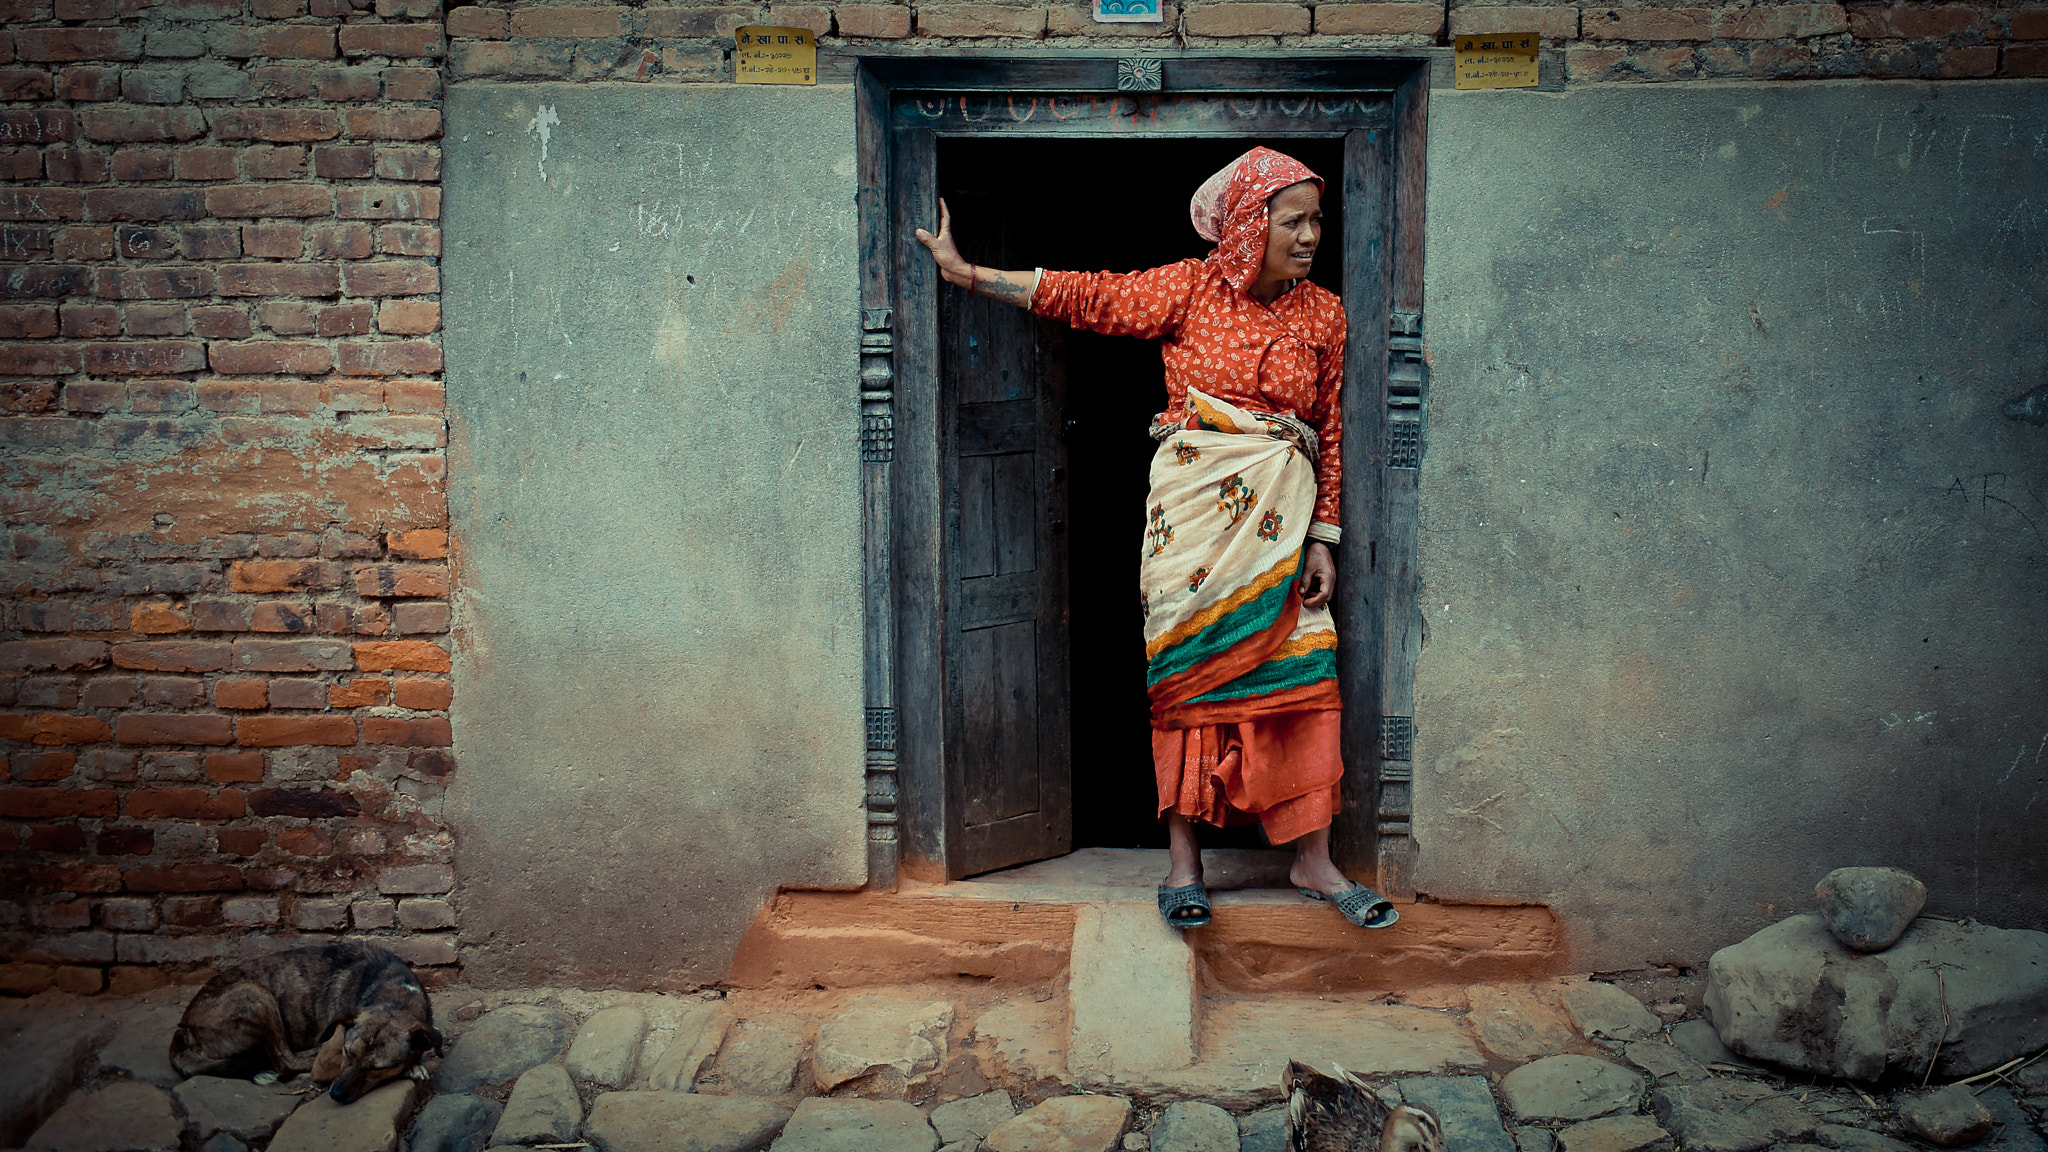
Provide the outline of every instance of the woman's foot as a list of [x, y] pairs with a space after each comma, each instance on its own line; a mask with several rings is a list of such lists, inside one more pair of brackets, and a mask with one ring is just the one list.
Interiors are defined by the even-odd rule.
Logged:
[[1289, 873], [1290, 882], [1298, 888], [1313, 890], [1327, 896], [1341, 894], [1356, 885], [1337, 868], [1329, 854], [1330, 828], [1326, 826], [1301, 836], [1292, 843], [1297, 854]]
[[1298, 888], [1314, 890], [1328, 896], [1340, 894], [1356, 886], [1325, 854], [1319, 861], [1302, 859], [1299, 855], [1290, 869], [1289, 881]]

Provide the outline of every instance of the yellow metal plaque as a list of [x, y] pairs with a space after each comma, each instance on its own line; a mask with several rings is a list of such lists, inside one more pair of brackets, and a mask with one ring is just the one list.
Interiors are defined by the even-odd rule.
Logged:
[[1529, 87], [1538, 85], [1538, 33], [1462, 35], [1455, 38], [1456, 90]]
[[816, 83], [816, 47], [814, 34], [806, 28], [757, 26], [736, 28], [736, 78], [738, 83], [812, 85]]

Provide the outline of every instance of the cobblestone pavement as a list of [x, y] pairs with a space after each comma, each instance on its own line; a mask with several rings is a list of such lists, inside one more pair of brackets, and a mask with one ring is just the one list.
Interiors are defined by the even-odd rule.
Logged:
[[1279, 1052], [1360, 1069], [1386, 1093], [1436, 1108], [1455, 1152], [1909, 1152], [1934, 1130], [1915, 1120], [1938, 1104], [1958, 1116], [1986, 1152], [2048, 1152], [2041, 1112], [2048, 1107], [2048, 1059], [1928, 1101], [1919, 1093], [1777, 1074], [1728, 1054], [1702, 1016], [1699, 979], [1666, 976], [1610, 983], [1579, 978], [1518, 984], [1421, 988], [1400, 995], [1207, 998], [1196, 1059], [1176, 1072], [1070, 1074], [1073, 1013], [1065, 994], [955, 986], [789, 994], [709, 991], [678, 996], [556, 988], [485, 992], [454, 986], [434, 993], [437, 1018], [452, 1042], [428, 1082], [396, 1081], [343, 1108], [319, 1093], [209, 1078], [178, 1080], [164, 1054], [189, 985], [126, 998], [44, 995], [0, 1002], [0, 1146], [46, 1152], [478, 1152], [498, 1144], [602, 1152], [939, 1152], [1093, 1152], [1146, 1148], [1167, 1152], [1280, 1152]]

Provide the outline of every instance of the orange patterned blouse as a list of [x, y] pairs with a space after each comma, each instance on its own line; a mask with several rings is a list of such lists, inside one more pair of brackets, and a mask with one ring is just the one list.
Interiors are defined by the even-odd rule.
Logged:
[[1217, 262], [1189, 259], [1150, 270], [1124, 274], [1044, 271], [1030, 305], [1032, 311], [1099, 333], [1160, 340], [1168, 397], [1167, 422], [1181, 420], [1189, 386], [1249, 410], [1284, 413], [1315, 428], [1319, 438], [1315, 521], [1338, 526], [1341, 483], [1341, 386], [1347, 327], [1339, 296], [1303, 280], [1267, 306], [1234, 288]]

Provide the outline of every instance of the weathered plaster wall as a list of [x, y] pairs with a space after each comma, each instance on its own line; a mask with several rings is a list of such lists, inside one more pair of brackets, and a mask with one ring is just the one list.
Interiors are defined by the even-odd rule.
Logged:
[[467, 978], [487, 982], [534, 977], [658, 986], [721, 980], [737, 938], [777, 885], [824, 889], [864, 884], [858, 443], [856, 422], [855, 169], [851, 89], [527, 86], [460, 87], [449, 97], [447, 304], [453, 526], [461, 544], [455, 737], [469, 783], [451, 792]]
[[1810, 898], [1815, 879], [1839, 864], [1897, 864], [1929, 881], [1932, 912], [2029, 927], [2048, 919], [2048, 616], [2048, 429], [2001, 416], [2004, 404], [2048, 380], [2048, 86], [2024, 82], [1938, 87], [1914, 83], [1575, 88], [1561, 95], [1435, 92], [1431, 113], [1427, 329], [1434, 370], [1421, 508], [1426, 643], [1419, 672], [1416, 804], [1420, 888], [1444, 899], [1536, 898], [1554, 904], [1573, 928], [1581, 969], [1697, 962]]

